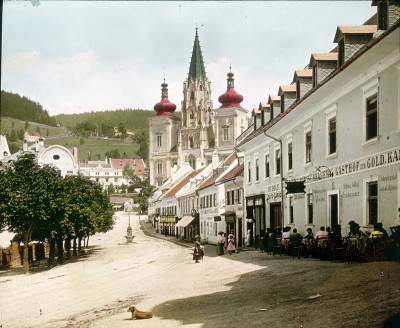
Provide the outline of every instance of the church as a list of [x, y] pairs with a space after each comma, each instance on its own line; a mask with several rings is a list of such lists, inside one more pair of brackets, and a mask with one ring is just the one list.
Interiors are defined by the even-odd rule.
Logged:
[[195, 171], [213, 162], [211, 158], [216, 158], [220, 161], [224, 160], [233, 151], [236, 144], [236, 139], [248, 126], [247, 110], [240, 105], [244, 97], [234, 90], [234, 74], [230, 71], [227, 75], [227, 91], [219, 97], [220, 107], [214, 110], [211, 95], [211, 83], [207, 78], [197, 27], [188, 75], [183, 85], [183, 97], [180, 116], [175, 114], [176, 105], [169, 101], [167, 83], [162, 83], [161, 101], [154, 106], [156, 114], [149, 118], [149, 161], [150, 183], [156, 186], [160, 186], [179, 168], [188, 162]]

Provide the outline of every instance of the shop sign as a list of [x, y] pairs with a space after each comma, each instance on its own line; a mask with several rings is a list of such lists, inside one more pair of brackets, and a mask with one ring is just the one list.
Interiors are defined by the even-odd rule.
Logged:
[[160, 222], [169, 223], [174, 223], [176, 222], [176, 218], [174, 217], [163, 217], [165, 218], [161, 218], [160, 221]]

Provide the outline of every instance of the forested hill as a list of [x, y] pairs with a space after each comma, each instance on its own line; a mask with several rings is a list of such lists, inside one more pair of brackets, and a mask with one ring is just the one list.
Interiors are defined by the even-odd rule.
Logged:
[[81, 123], [89, 122], [94, 125], [100, 128], [103, 123], [112, 126], [118, 126], [120, 122], [123, 122], [127, 130], [148, 129], [148, 118], [156, 114], [154, 111], [138, 109], [118, 109], [120, 110], [106, 111], [101, 111], [88, 113], [76, 114], [61, 114], [54, 117], [56, 122], [66, 127], [71, 128]]
[[22, 96], [2, 90], [1, 93], [1, 116], [14, 118], [26, 121], [34, 122], [54, 126], [57, 124], [54, 118], [50, 116], [48, 112], [37, 102], [35, 102], [24, 96]]

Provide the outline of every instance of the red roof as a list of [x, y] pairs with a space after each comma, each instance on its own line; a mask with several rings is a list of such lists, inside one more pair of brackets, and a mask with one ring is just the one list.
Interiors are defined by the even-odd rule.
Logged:
[[234, 81], [233, 76], [235, 75], [231, 72], [230, 72], [226, 75], [228, 76], [227, 83], [227, 91], [218, 98], [218, 101], [223, 104], [220, 108], [236, 107], [241, 108], [243, 107], [239, 104], [243, 101], [243, 96], [237, 93], [234, 89]]
[[157, 116], [174, 116], [172, 113], [176, 110], [176, 105], [172, 103], [168, 100], [168, 91], [167, 86], [169, 85], [165, 82], [161, 84], [162, 88], [162, 97], [161, 101], [154, 106], [154, 109], [157, 113], [156, 117]]
[[235, 167], [221, 178], [219, 182], [223, 183], [224, 182], [229, 181], [233, 179], [241, 173], [244, 169], [244, 165], [242, 164]]
[[143, 159], [116, 159], [110, 158], [110, 163], [113, 169], [123, 169], [127, 164], [133, 169], [134, 169], [136, 175], [144, 175], [145, 171], [145, 168]]
[[194, 177], [201, 172], [204, 168], [203, 168], [196, 171], [192, 172], [186, 176], [177, 184], [161, 197], [161, 199], [172, 197], [189, 182], [190, 179]]
[[[206, 178], [202, 184], [201, 183], [198, 189], [203, 189], [214, 184], [217, 178], [221, 175], [224, 170], [222, 170], [224, 169], [219, 167], [213, 174]], [[223, 163], [225, 165], [231, 165], [236, 158], [236, 156], [235, 152], [233, 152], [225, 159]]]

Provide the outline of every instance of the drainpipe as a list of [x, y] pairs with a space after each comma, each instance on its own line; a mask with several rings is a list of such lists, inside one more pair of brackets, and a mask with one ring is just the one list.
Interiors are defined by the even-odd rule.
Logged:
[[283, 155], [282, 140], [280, 139], [278, 139], [268, 134], [264, 131], [264, 135], [280, 143], [280, 169], [281, 189], [281, 211], [282, 225], [284, 225], [284, 187], [283, 168]]

